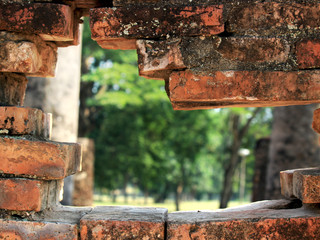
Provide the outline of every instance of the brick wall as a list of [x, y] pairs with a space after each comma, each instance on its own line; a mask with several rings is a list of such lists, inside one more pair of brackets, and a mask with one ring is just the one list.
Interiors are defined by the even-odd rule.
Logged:
[[[204, 0], [196, 1], [168, 0], [164, 1], [148, 0], [81, 1], [77, 0], [45, 1], [4, 0], [0, 4], [0, 154], [0, 239], [318, 239], [320, 224], [318, 206], [320, 202], [319, 177], [319, 168], [285, 171], [281, 173], [282, 193], [288, 200], [259, 202], [237, 208], [217, 211], [179, 212], [167, 214], [167, 209], [126, 207], [62, 207], [58, 203], [63, 178], [80, 171], [81, 155], [80, 145], [75, 143], [63, 143], [51, 141], [51, 116], [39, 110], [23, 107], [24, 96], [27, 83], [26, 76], [53, 76], [57, 58], [57, 48], [78, 44], [80, 16], [90, 14], [92, 36], [103, 48], [120, 49], [137, 49], [140, 75], [164, 80], [168, 94], [174, 109], [182, 110], [215, 108], [237, 106], [277, 106], [320, 102], [319, 86], [320, 44], [319, 30], [320, 20], [320, 4], [316, 1], [226, 1]], [[319, 133], [319, 110], [314, 115], [313, 128]]]

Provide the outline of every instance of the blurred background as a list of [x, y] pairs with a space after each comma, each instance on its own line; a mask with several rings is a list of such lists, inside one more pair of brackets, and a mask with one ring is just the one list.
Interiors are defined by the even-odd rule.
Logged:
[[319, 151], [318, 136], [311, 129], [312, 115], [316, 105], [269, 108], [235, 108], [189, 111], [173, 111], [165, 90], [163, 81], [139, 78], [136, 51], [104, 50], [91, 40], [87, 18], [84, 22], [82, 46], [59, 49], [59, 59], [56, 77], [49, 79], [29, 78], [29, 82], [25, 105], [53, 113], [53, 141], [81, 142], [83, 146], [83, 171], [65, 181], [63, 204], [80, 206], [89, 205], [127, 205], [165, 207], [170, 211], [183, 210], [215, 209], [228, 207], [260, 200], [281, 198], [279, 176], [279, 171], [289, 169], [318, 166], [319, 162]]

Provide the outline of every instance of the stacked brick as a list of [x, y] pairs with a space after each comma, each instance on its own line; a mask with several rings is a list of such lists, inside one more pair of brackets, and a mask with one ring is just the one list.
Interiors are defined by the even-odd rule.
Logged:
[[[54, 76], [57, 47], [78, 44], [78, 26], [80, 16], [87, 14], [90, 7], [92, 36], [103, 48], [138, 49], [140, 75], [147, 77], [164, 79], [169, 97], [175, 109], [194, 109], [233, 106], [273, 106], [319, 102], [319, 71], [320, 57], [319, 16], [320, 4], [316, 1], [300, 2], [276, 1], [230, 1], [202, 0], [198, 1], [166, 0], [116, 0], [112, 1], [55, 0], [43, 1], [5, 0], [0, 3], [0, 207], [0, 239], [304, 239], [317, 239], [320, 234], [320, 216], [316, 210], [319, 203], [319, 169], [304, 169], [281, 172], [282, 193], [290, 200], [269, 201], [227, 210], [167, 213], [167, 209], [126, 207], [107, 207], [85, 208], [61, 207], [58, 203], [62, 180], [79, 170], [81, 153], [79, 144], [63, 143], [50, 141], [51, 117], [40, 110], [22, 107], [27, 83], [26, 76]], [[314, 130], [319, 131], [319, 111], [315, 111]]]
[[140, 75], [150, 78], [165, 79], [168, 94], [174, 109], [200, 109], [238, 106], [242, 107], [255, 106], [273, 106], [307, 104], [319, 101], [319, 69], [320, 60], [319, 13], [320, 5], [317, 0], [306, 3], [299, 1], [188, 1], [172, 0], [164, 1], [114, 0], [115, 8], [101, 8], [91, 10], [91, 21], [92, 37], [103, 47], [107, 48], [138, 49]]

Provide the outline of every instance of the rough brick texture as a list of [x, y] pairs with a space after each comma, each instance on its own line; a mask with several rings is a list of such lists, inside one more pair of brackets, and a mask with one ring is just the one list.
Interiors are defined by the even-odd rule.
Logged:
[[293, 193], [293, 174], [295, 170], [287, 170], [285, 171], [281, 171], [280, 174], [281, 193], [281, 194], [287, 198], [295, 198], [295, 197]]
[[[211, 35], [218, 34], [224, 31], [224, 26], [222, 20], [222, 14], [223, 10], [221, 5], [214, 5], [216, 6], [198, 7], [191, 6], [185, 7], [174, 7], [158, 8], [150, 7], [106, 8], [92, 9], [90, 14], [91, 18], [91, 22], [92, 38], [97, 41], [106, 41], [117, 40], [117, 38], [129, 38], [133, 39], [146, 38], [162, 38], [176, 36], [188, 36]], [[132, 12], [136, 12], [133, 16]]]
[[21, 240], [34, 239], [43, 240], [47, 239], [54, 240], [78, 240], [77, 234], [78, 235], [77, 225], [75, 224], [58, 223], [40, 222], [12, 221], [14, 220], [0, 220], [0, 239], [7, 240]]
[[79, 144], [67, 143], [61, 143], [50, 141], [28, 140], [24, 138], [2, 137], [0, 139], [0, 155], [1, 161], [0, 170], [2, 173], [34, 177], [45, 179], [62, 179], [69, 175], [73, 174], [80, 170], [81, 154], [81, 148]]
[[37, 34], [47, 41], [73, 41], [74, 38], [73, 33], [73, 13], [70, 7], [66, 5], [46, 3], [26, 3], [22, 4], [18, 3], [4, 3], [0, 2], [0, 30], [3, 30], [17, 32], [21, 32], [25, 34]]
[[240, 4], [237, 6], [231, 7], [228, 10], [227, 20], [229, 24], [226, 28], [228, 32], [240, 33], [246, 35], [280, 35], [303, 30], [317, 29], [320, 23], [320, 4], [318, 3], [303, 4], [297, 3], [283, 3], [269, 2], [261, 3], [257, 2], [257, 3]]
[[312, 68], [319, 68], [320, 66], [320, 39], [315, 39], [309, 40], [311, 39], [307, 39], [301, 41], [297, 43], [296, 48], [297, 61], [299, 66], [299, 68], [303, 69]]
[[0, 71], [0, 106], [8, 106], [13, 105], [22, 106], [24, 101], [26, 87], [28, 82], [27, 78], [23, 75], [18, 74], [14, 73], [1, 73]]
[[19, 211], [39, 211], [48, 207], [54, 206], [58, 203], [59, 197], [59, 190], [62, 184], [55, 181], [48, 181], [34, 180], [18, 178], [0, 178], [0, 209], [12, 210]]
[[36, 36], [30, 36], [19, 33], [14, 33], [3, 31], [0, 34], [0, 57], [1, 55], [0, 70], [2, 72], [18, 72], [23, 73], [34, 76], [40, 76], [44, 77], [49, 76], [54, 76], [56, 63], [57, 59], [57, 49], [55, 45], [51, 43], [45, 43], [40, 37]]
[[312, 127], [314, 131], [320, 134], [320, 109], [316, 109], [314, 112], [313, 117]]
[[214, 240], [227, 239], [310, 239], [315, 239], [319, 236], [320, 232], [319, 228], [320, 224], [320, 219], [317, 213], [308, 212], [302, 209], [280, 209], [276, 210], [268, 209], [257, 209], [253, 210], [248, 210], [225, 212], [204, 211], [192, 212], [179, 212], [168, 214], [168, 228], [167, 239], [210, 239]]
[[208, 73], [197, 73], [190, 70], [185, 71], [173, 72], [170, 77], [169, 84], [170, 99], [173, 103], [175, 109], [190, 109], [220, 107], [226, 106], [230, 107], [269, 106], [292, 105], [304, 104], [316, 102], [320, 101], [319, 94], [319, 71], [282, 72], [240, 71], [215, 71]]
[[44, 114], [41, 110], [37, 109], [30, 108], [16, 107], [0, 107], [0, 134], [7, 135], [30, 135], [37, 136], [45, 138], [50, 138], [50, 132], [51, 126], [49, 126], [50, 122], [47, 118], [51, 119], [49, 114]]
[[149, 40], [137, 40], [137, 46], [138, 50], [140, 75], [149, 77], [153, 77], [157, 74], [161, 75], [161, 71], [171, 70], [185, 68], [196, 68], [200, 71], [227, 70], [288, 70], [297, 69], [294, 57], [290, 52], [290, 43], [284, 39], [276, 38], [242, 37], [219, 37], [206, 37], [180, 38], [163, 41]]
[[320, 203], [320, 170], [319, 168], [317, 169], [308, 169], [304, 170], [294, 171], [293, 176], [293, 194], [298, 198], [304, 203], [311, 204], [316, 203]]
[[80, 231], [82, 240], [105, 239], [116, 239], [120, 240], [131, 239], [164, 239], [165, 229], [165, 221], [167, 213], [167, 209], [151, 208], [123, 207], [96, 207], [93, 211], [82, 218], [80, 222]]

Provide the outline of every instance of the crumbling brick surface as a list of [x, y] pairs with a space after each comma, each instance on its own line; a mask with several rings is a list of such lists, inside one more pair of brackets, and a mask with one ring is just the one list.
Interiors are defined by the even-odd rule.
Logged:
[[47, 120], [50, 116], [48, 114], [44, 114], [41, 110], [37, 109], [30, 108], [16, 107], [0, 107], [0, 135], [30, 135], [37, 136], [45, 138], [49, 138], [50, 134], [50, 129], [51, 129]]
[[19, 178], [0, 178], [0, 209], [12, 210], [19, 211], [35, 211], [37, 212], [46, 208], [54, 206], [58, 203], [59, 195], [59, 188], [62, 185], [56, 181], [48, 181], [34, 180]]
[[73, 13], [71, 7], [66, 5], [47, 3], [11, 3], [9, 4], [1, 2], [0, 5], [0, 30], [3, 30], [17, 32], [21, 32], [28, 35], [31, 34], [37, 34], [47, 41], [73, 41], [74, 38], [73, 33]]
[[0, 239], [9, 240], [25, 240], [29, 239], [46, 240], [48, 239], [53, 240], [78, 240], [78, 234], [77, 225], [75, 224], [58, 223], [40, 222], [12, 221], [14, 220], [0, 220]]
[[22, 106], [24, 101], [25, 93], [26, 88], [28, 80], [27, 79], [24, 75], [20, 74], [12, 73], [1, 73], [0, 71], [0, 106], [10, 106], [14, 105], [18, 106]]
[[[92, 9], [90, 14], [91, 18], [91, 22], [92, 38], [97, 41], [115, 41], [119, 38], [139, 39], [140, 38], [166, 38], [174, 36], [188, 36], [211, 35], [217, 34], [224, 31], [224, 25], [222, 21], [222, 15], [223, 9], [221, 5], [214, 5], [216, 6], [198, 7], [177, 7], [173, 8], [169, 7], [165, 8], [142, 7], [118, 8], [104, 8]], [[130, 14], [135, 11], [135, 14]]]
[[80, 232], [82, 240], [101, 239], [117, 239], [121, 240], [130, 239], [164, 239], [165, 235], [165, 222], [167, 213], [167, 209], [153, 208], [123, 207], [96, 207], [91, 213], [84, 216], [80, 222]]
[[299, 67], [299, 68], [304, 69], [315, 68], [319, 68], [320, 66], [320, 39], [305, 39], [297, 43], [296, 50], [297, 60]]
[[179, 212], [168, 214], [168, 235], [167, 239], [210, 239], [214, 240], [227, 239], [311, 239], [316, 239], [319, 235], [320, 217], [315, 213], [309, 213], [301, 209], [285, 209], [281, 210], [263, 209], [255, 209], [255, 210], [224, 212], [205, 211], [191, 212]]
[[67, 143], [62, 143], [50, 141], [42, 141], [34, 139], [29, 140], [24, 138], [12, 137], [0, 137], [0, 156], [1, 160], [0, 171], [5, 174], [13, 174], [18, 176], [22, 175], [23, 176], [33, 177], [44, 179], [62, 179], [80, 170], [81, 152], [81, 148], [79, 144]]

